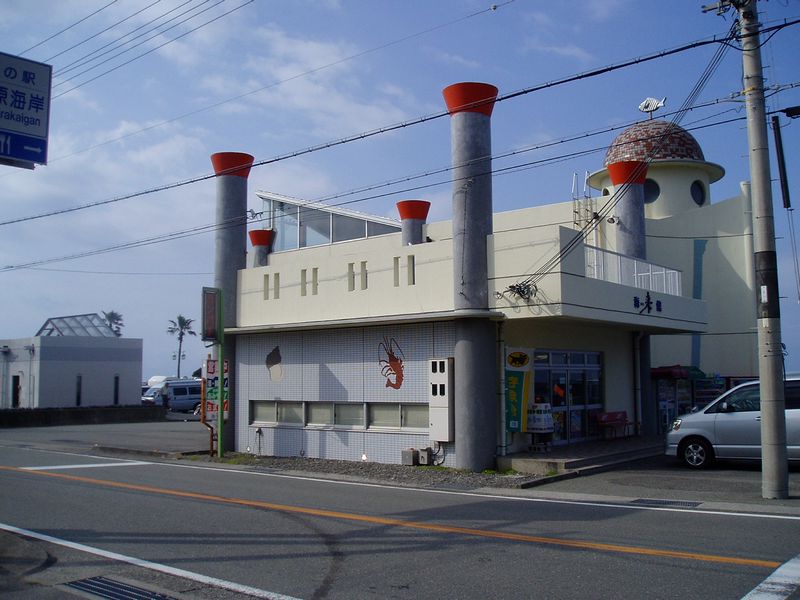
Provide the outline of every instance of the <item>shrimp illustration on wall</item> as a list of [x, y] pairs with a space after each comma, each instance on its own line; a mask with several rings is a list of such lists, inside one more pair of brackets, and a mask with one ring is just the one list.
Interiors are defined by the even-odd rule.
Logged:
[[394, 338], [385, 338], [379, 345], [379, 362], [382, 376], [386, 378], [386, 382], [385, 386], [395, 389], [399, 389], [402, 385], [404, 377], [404, 354]]

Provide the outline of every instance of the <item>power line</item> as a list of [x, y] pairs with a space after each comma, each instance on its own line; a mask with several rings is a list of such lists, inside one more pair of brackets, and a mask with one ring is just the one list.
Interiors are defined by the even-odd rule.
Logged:
[[[139, 59], [194, 32], [254, 2], [256, 0], [246, 0], [244, 3], [205, 22], [198, 26], [171, 39], [116, 66], [69, 89], [54, 96], [54, 99], [60, 97], [84, 86]], [[207, 9], [204, 9], [200, 14], [218, 5], [225, 0], [220, 0], [218, 3]], [[168, 29], [175, 27], [183, 23], [179, 23]]]
[[[519, 90], [497, 98], [497, 103], [544, 89], [600, 75], [623, 68], [713, 43], [720, 43], [716, 35], [709, 39], [693, 42], [671, 50], [661, 51], [645, 56], [612, 65]], [[390, 125], [301, 149], [259, 161], [254, 161], [252, 168], [263, 166], [361, 140], [435, 120], [450, 114], [446, 110], [441, 112]], [[53, 216], [105, 205], [133, 198], [180, 187], [214, 178], [216, 174], [212, 173], [113, 198], [32, 216], [19, 218], [0, 222], [0, 226]], [[790, 23], [793, 24], [800, 23], [800, 19]]]
[[27, 49], [19, 53], [21, 56], [51, 40], [95, 15], [116, 3], [119, 0], [110, 0], [112, 1], [84, 17], [52, 35]]
[[[204, 225], [134, 241], [108, 247], [60, 257], [39, 260], [17, 265], [10, 265], [0, 268], [0, 272], [33, 268], [41, 265], [87, 257], [117, 251], [148, 246], [211, 232], [224, 227], [240, 225], [244, 218], [239, 218], [218, 226], [214, 224]], [[564, 161], [577, 156], [581, 156], [606, 150], [605, 146], [538, 160], [489, 171], [486, 175], [497, 176], [514, 173], [551, 163]], [[332, 207], [341, 206], [397, 194], [409, 192], [453, 183], [451, 178], [437, 182], [423, 185], [355, 199], [333, 205]], [[717, 123], [704, 125], [703, 128], [742, 120], [746, 117], [739, 117]], [[257, 213], [252, 213], [248, 219], [250, 223], [262, 222]]]
[[488, 12], [493, 12], [502, 7], [514, 2], [516, 0], [508, 0], [503, 3], [495, 5], [402, 37], [314, 68], [251, 90], [206, 106], [154, 124], [126, 134], [50, 160], [51, 163], [125, 139], [219, 107], [229, 103], [307, 76], [361, 57], [416, 38], [453, 25]]
[[43, 62], [48, 63], [62, 55], [74, 49], [107, 32], [128, 20], [140, 14], [155, 5], [161, 2], [163, 0], [155, 0], [152, 3], [114, 23], [113, 24], [73, 45], [44, 60]]
[[[59, 68], [55, 75], [57, 77], [82, 66], [88, 64], [94, 60], [111, 52], [114, 50], [114, 46], [121, 47], [130, 42], [139, 38], [173, 20], [175, 17], [164, 22], [140, 34], [135, 36], [126, 42], [119, 43], [124, 39], [145, 28], [172, 13], [195, 1], [196, 0], [185, 0], [184, 2], [140, 25], [128, 32], [116, 38], [63, 66]], [[202, 5], [212, 0], [203, 0]], [[112, 48], [103, 53], [102, 51], [110, 47]], [[94, 58], [90, 58], [96, 54], [101, 53]]]

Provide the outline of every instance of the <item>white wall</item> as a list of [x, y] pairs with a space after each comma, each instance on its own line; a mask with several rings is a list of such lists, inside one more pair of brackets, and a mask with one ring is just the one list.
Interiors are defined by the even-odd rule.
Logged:
[[[702, 268], [701, 296], [708, 308], [708, 331], [699, 337], [700, 361], [696, 366], [705, 372], [733, 376], [755, 375], [758, 369], [752, 233], [752, 217], [750, 199], [746, 196], [741, 196], [689, 211], [668, 218], [647, 222], [648, 238], [648, 256], [657, 261], [668, 258], [684, 272], [684, 294], [691, 296], [695, 291], [695, 268]], [[652, 366], [690, 365], [692, 338], [688, 336], [673, 337], [659, 336], [652, 341]], [[704, 253], [695, 255], [695, 240], [706, 240]]]
[[[77, 387], [77, 376], [81, 375], [81, 406], [108, 406], [114, 403], [114, 377], [119, 376], [118, 404], [138, 405], [141, 401], [142, 339], [128, 338], [57, 337], [40, 337], [0, 341], [0, 347], [7, 345], [10, 352], [0, 355], [0, 383], [3, 387], [2, 408], [11, 408], [11, 384], [13, 375], [19, 375], [21, 385], [20, 408], [40, 408], [76, 405]], [[33, 346], [33, 353], [27, 351], [26, 346]]]

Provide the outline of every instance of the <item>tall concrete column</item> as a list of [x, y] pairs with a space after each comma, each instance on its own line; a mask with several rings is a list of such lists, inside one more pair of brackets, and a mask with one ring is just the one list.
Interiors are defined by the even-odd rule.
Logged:
[[405, 200], [396, 203], [401, 219], [402, 229], [401, 227], [402, 242], [403, 246], [420, 244], [424, 241], [423, 236], [424, 227], [430, 207], [430, 202], [422, 200]]
[[496, 326], [489, 318], [487, 236], [492, 234], [491, 132], [490, 118], [498, 91], [496, 87], [485, 83], [465, 82], [445, 87], [444, 95], [451, 117], [451, 133], [453, 176], [453, 242], [454, 308], [465, 313], [464, 318], [457, 319], [455, 325], [454, 374], [456, 467], [477, 471], [495, 467], [497, 450], [498, 388]]
[[607, 165], [618, 199], [615, 210], [615, 215], [618, 219], [617, 244], [617, 251], [621, 254], [635, 258], [646, 259], [645, 215], [644, 204], [644, 184], [646, 180], [647, 164], [642, 161], [624, 161]]
[[[235, 152], [224, 152], [211, 155], [211, 160], [216, 174], [217, 194], [215, 223], [216, 227], [215, 240], [215, 287], [221, 288], [223, 296], [223, 327], [228, 328], [237, 326], [237, 274], [239, 270], [246, 268], [247, 179], [254, 157], [248, 154]], [[236, 377], [236, 360], [235, 345], [233, 338], [225, 335], [223, 344], [224, 350], [223, 354], [229, 365], [229, 418], [222, 433], [223, 449], [231, 451], [234, 447], [234, 442], [236, 403], [235, 391]]]

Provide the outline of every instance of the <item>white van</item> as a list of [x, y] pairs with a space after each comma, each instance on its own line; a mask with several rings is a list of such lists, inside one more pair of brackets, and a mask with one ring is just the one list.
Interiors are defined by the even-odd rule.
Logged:
[[[666, 439], [666, 455], [679, 458], [686, 466], [698, 469], [708, 467], [715, 458], [761, 460], [761, 421], [759, 381], [751, 381], [732, 388], [706, 407], [694, 413], [679, 416], [673, 423]], [[793, 375], [787, 377], [784, 383], [786, 435], [788, 460], [800, 461], [800, 377]]]
[[166, 406], [170, 411], [192, 412], [201, 406], [201, 379], [181, 379], [179, 380], [169, 380], [148, 389], [142, 397], [142, 404], [149, 405]]

